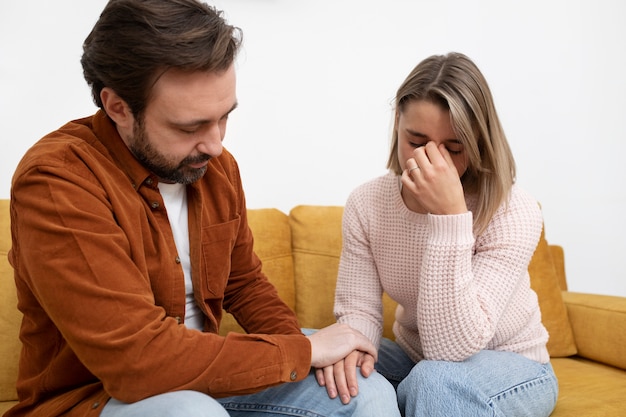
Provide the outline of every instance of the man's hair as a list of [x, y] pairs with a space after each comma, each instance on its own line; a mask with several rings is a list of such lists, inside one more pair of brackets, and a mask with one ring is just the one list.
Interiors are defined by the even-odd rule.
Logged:
[[127, 103], [135, 117], [140, 118], [145, 110], [153, 86], [160, 76], [168, 70], [220, 72], [228, 69], [235, 59], [242, 42], [241, 30], [228, 24], [222, 16], [222, 12], [197, 0], [110, 0], [83, 45], [83, 54], [81, 60], [84, 76], [91, 88], [94, 101], [98, 107], [104, 108], [99, 94], [104, 87], [109, 87]]
[[450, 111], [451, 123], [457, 137], [463, 144], [468, 157], [468, 169], [461, 179], [465, 192], [477, 196], [477, 205], [474, 215], [475, 232], [479, 233], [484, 230], [499, 206], [508, 199], [510, 190], [515, 180], [516, 169], [514, 159], [497, 114], [490, 90], [484, 77], [475, 64], [465, 55], [458, 53], [432, 56], [419, 63], [406, 78], [396, 93], [395, 102], [395, 121], [387, 167], [398, 175], [403, 171], [398, 156], [398, 139], [397, 122], [399, 114], [403, 112], [407, 103], [411, 101], [425, 100]]

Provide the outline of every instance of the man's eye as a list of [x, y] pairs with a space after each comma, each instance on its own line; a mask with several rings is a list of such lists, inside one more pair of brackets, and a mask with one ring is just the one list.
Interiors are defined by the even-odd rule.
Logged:
[[193, 135], [193, 134], [197, 133], [197, 129], [181, 129], [183, 128], [179, 129], [182, 133], [189, 135]]

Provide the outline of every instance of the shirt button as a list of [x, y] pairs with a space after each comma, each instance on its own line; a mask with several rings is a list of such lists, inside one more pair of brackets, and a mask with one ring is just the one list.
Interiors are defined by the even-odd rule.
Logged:
[[182, 323], [181, 322], [181, 318], [180, 316], [176, 316], [175, 318], [178, 324]]
[[147, 185], [152, 185], [153, 183], [153, 182], [152, 178], [147, 178], [145, 182], [146, 182]]
[[100, 402], [96, 402], [94, 403], [93, 403], [91, 408], [94, 409], [98, 408], [100, 404]]
[[296, 372], [295, 370], [290, 373], [290, 379], [291, 381], [295, 381], [297, 378], [297, 370]]
[[151, 208], [154, 209], [155, 209], [159, 208], [160, 204], [157, 202], [152, 202], [151, 204]]
[[181, 260], [179, 256], [176, 256], [175, 261], [175, 263], [180, 264], [181, 262]]

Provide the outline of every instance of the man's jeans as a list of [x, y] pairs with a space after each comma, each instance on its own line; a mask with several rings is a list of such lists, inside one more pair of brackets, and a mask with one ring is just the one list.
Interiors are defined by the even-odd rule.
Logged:
[[132, 404], [127, 404], [111, 399], [104, 408], [101, 417], [207, 417], [298, 416], [315, 417], [338, 416], [373, 417], [399, 417], [396, 395], [392, 385], [381, 375], [375, 372], [366, 379], [358, 373], [359, 394], [351, 399], [349, 404], [343, 405], [338, 398], [330, 399], [325, 388], [318, 385], [313, 371], [304, 380], [294, 383], [285, 383], [254, 394], [216, 399], [195, 391], [178, 391], [155, 396]]

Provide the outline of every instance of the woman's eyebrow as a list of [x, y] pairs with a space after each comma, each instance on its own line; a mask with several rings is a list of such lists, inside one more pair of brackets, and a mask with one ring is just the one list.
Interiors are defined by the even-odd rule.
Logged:
[[[410, 135], [414, 137], [419, 138], [430, 140], [430, 138], [425, 134], [408, 128], [404, 130]], [[457, 144], [462, 144], [462, 141], [456, 138], [448, 138], [450, 139], [445, 139], [444, 142], [451, 142]]]
[[425, 138], [428, 139], [428, 137], [426, 134], [416, 131], [407, 128], [406, 131], [406, 132], [412, 136], [421, 138]]

